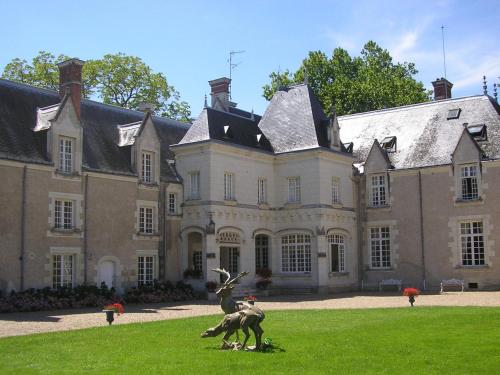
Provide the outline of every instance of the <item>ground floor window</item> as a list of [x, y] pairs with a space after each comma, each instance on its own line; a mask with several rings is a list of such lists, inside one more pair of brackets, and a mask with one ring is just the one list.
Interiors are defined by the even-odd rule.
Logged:
[[282, 236], [281, 239], [282, 263], [282, 272], [311, 272], [311, 239], [310, 235], [304, 234], [292, 234], [290, 235]]
[[269, 236], [260, 234], [255, 237], [255, 250], [256, 270], [269, 269]]
[[464, 222], [460, 223], [461, 242], [462, 258], [462, 265], [467, 266], [478, 266], [485, 265], [484, 238], [482, 221], [472, 221], [470, 222]]
[[333, 234], [328, 236], [328, 241], [330, 250], [331, 264], [331, 272], [345, 272], [346, 267], [345, 264], [345, 240], [343, 235], [339, 234]]
[[60, 254], [57, 255], [53, 255], [53, 288], [72, 287], [74, 283], [74, 255]]
[[193, 269], [196, 271], [202, 272], [203, 268], [202, 263], [202, 251], [193, 251], [193, 260], [192, 258]]
[[390, 237], [390, 231], [389, 227], [375, 227], [370, 229], [371, 260], [371, 268], [391, 268], [391, 260]]
[[154, 260], [155, 256], [138, 256], [138, 285], [152, 285], [154, 278], [154, 268], [155, 264]]

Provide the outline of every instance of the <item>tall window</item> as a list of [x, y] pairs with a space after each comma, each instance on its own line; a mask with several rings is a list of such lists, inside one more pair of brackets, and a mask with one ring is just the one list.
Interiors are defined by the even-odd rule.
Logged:
[[477, 170], [477, 166], [465, 166], [461, 168], [461, 180], [462, 200], [469, 200], [478, 199], [478, 193]]
[[371, 177], [371, 206], [381, 206], [386, 205], [386, 182], [385, 175], [377, 175]]
[[258, 203], [266, 203], [267, 201], [267, 180], [263, 178], [259, 178], [258, 181]]
[[149, 152], [143, 152], [142, 155], [142, 181], [146, 183], [150, 183], [154, 182], [153, 168], [154, 154]]
[[68, 138], [62, 138], [62, 136], [59, 140], [59, 170], [64, 173], [72, 173], [73, 169], [73, 140]]
[[292, 177], [288, 178], [288, 202], [292, 203], [296, 202], [300, 202], [300, 178], [298, 177]]
[[152, 207], [140, 207], [139, 210], [139, 232], [143, 234], [153, 234], [154, 230], [154, 208]]
[[462, 257], [462, 265], [467, 266], [478, 266], [485, 265], [484, 238], [482, 221], [473, 221], [469, 222], [464, 222], [460, 224]]
[[168, 192], [168, 213], [171, 214], [175, 214], [176, 212], [176, 193], [174, 193], [170, 192], [169, 194]]
[[235, 199], [234, 188], [234, 174], [230, 173], [224, 173], [224, 199], [227, 200], [233, 200]]
[[72, 287], [74, 279], [73, 275], [74, 267], [74, 255], [67, 255], [53, 255], [53, 288]]
[[152, 285], [154, 278], [154, 269], [155, 265], [154, 263], [155, 257], [153, 256], [138, 256], [138, 285]]
[[371, 264], [372, 268], [391, 268], [390, 233], [389, 227], [376, 227], [370, 229], [371, 258]]
[[73, 201], [69, 200], [62, 200], [56, 199], [54, 203], [54, 228], [59, 229], [74, 229], [74, 218]]
[[331, 263], [331, 272], [345, 272], [345, 243], [344, 236], [340, 234], [334, 234], [328, 236], [328, 240], [330, 249]]
[[255, 250], [256, 270], [263, 269], [269, 269], [269, 236], [260, 234], [255, 237]]
[[311, 272], [311, 239], [310, 235], [304, 234], [294, 234], [281, 237], [282, 263], [282, 272], [294, 272], [296, 273]]
[[193, 254], [193, 260], [192, 258], [193, 264], [193, 269], [196, 271], [202, 272], [203, 271], [202, 260], [203, 260], [202, 255], [202, 251], [194, 251]]
[[199, 171], [189, 172], [189, 183], [190, 181], [189, 190], [189, 198], [192, 199], [199, 199], [200, 197], [200, 173]]
[[332, 204], [339, 204], [341, 203], [340, 196], [340, 178], [336, 177], [333, 177], [332, 180]]

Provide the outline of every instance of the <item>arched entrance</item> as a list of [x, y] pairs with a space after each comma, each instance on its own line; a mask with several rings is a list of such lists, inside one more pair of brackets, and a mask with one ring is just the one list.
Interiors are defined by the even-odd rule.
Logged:
[[236, 276], [240, 271], [240, 250], [241, 238], [239, 233], [226, 231], [219, 233], [218, 237], [218, 241], [220, 245], [220, 266], [225, 269], [230, 273], [232, 277]]

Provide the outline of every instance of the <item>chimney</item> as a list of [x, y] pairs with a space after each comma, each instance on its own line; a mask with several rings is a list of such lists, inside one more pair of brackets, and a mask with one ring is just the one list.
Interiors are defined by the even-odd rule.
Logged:
[[85, 62], [76, 58], [72, 58], [58, 64], [59, 72], [59, 92], [61, 99], [64, 97], [67, 92], [70, 94], [78, 118], [80, 118], [81, 101], [82, 79], [82, 69]]
[[434, 90], [434, 100], [438, 100], [449, 99], [452, 97], [451, 92], [451, 90], [453, 86], [454, 85], [445, 78], [437, 78], [436, 81], [432, 82], [432, 83]]
[[211, 107], [217, 109], [227, 112], [231, 103], [229, 99], [229, 89], [231, 81], [229, 78], [224, 77], [210, 81], [209, 82], [211, 89]]

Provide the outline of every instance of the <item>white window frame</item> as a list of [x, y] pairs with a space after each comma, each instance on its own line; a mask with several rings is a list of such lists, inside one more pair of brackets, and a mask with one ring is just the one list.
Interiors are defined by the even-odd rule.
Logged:
[[59, 230], [75, 230], [75, 209], [76, 205], [74, 200], [55, 198], [54, 201], [53, 228]]
[[383, 174], [370, 175], [370, 202], [372, 207], [379, 207], [387, 205], [387, 175]]
[[143, 235], [151, 235], [155, 234], [156, 230], [156, 211], [155, 207], [149, 206], [139, 206], [138, 219], [138, 232]]
[[191, 171], [193, 172], [189, 172], [189, 199], [200, 199], [200, 171]]
[[62, 173], [66, 174], [70, 174], [74, 172], [74, 159], [75, 143], [76, 143], [74, 138], [59, 136], [59, 146], [58, 150], [59, 156], [59, 166], [58, 170]]
[[137, 282], [138, 286], [145, 285], [152, 285], [156, 277], [156, 256], [154, 255], [142, 254], [137, 256]]
[[267, 179], [263, 178], [259, 178], [258, 181], [258, 203], [260, 204], [267, 203]]
[[[76, 254], [62, 253], [54, 253], [51, 258], [52, 264], [52, 287], [55, 289], [65, 287], [73, 288], [75, 284], [75, 276]], [[71, 268], [68, 274], [68, 264]]]
[[168, 213], [172, 215], [175, 215], [177, 212], [177, 193], [173, 192], [168, 192], [168, 209]]
[[475, 200], [479, 199], [479, 179], [478, 166], [474, 164], [475, 165], [464, 165], [460, 167], [460, 194], [461, 200], [467, 201], [470, 200]]
[[288, 186], [288, 203], [300, 203], [301, 199], [300, 181], [300, 177], [289, 177], [287, 178]]
[[203, 272], [203, 254], [201, 250], [196, 250], [192, 252], [192, 258], [193, 270], [201, 272]]
[[340, 178], [338, 177], [332, 177], [332, 204], [335, 205], [341, 204], [341, 193], [340, 186], [341, 188], [340, 182]]
[[234, 177], [234, 173], [226, 172], [224, 174], [224, 200], [235, 200], [234, 182], [235, 178]]
[[391, 269], [392, 265], [391, 238], [391, 228], [388, 226], [379, 226], [375, 227], [369, 227], [370, 249], [370, 263], [372, 269]]
[[459, 223], [460, 243], [460, 259], [462, 267], [470, 267], [485, 266], [487, 265], [486, 258], [486, 250], [485, 241], [484, 224], [483, 220], [471, 220], [467, 221], [462, 221]]
[[311, 235], [303, 233], [296, 233], [292, 234], [288, 234], [281, 236], [281, 271], [284, 273], [293, 273], [298, 274], [311, 273]]
[[154, 152], [146, 151], [142, 151], [141, 160], [141, 181], [147, 184], [151, 184], [155, 182], [154, 168], [155, 166], [154, 164], [155, 156]]
[[[345, 244], [346, 240], [344, 235], [339, 233], [335, 233], [328, 235], [328, 241], [330, 253], [330, 271], [333, 273], [337, 272], [338, 273], [346, 272], [346, 246]], [[338, 259], [338, 269], [335, 269], [334, 264], [334, 259]]]

